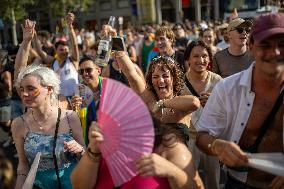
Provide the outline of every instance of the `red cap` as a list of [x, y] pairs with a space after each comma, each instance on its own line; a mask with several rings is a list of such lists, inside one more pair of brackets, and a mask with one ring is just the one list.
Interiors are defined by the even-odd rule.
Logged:
[[257, 18], [254, 22], [252, 27], [251, 34], [254, 40], [258, 42], [262, 41], [264, 39], [276, 34], [284, 34], [284, 14], [282, 13], [266, 13], [268, 14], [263, 14], [257, 17]]

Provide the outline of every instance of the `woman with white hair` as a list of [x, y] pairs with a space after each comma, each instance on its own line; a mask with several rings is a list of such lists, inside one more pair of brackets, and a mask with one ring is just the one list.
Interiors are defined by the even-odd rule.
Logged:
[[33, 65], [26, 67], [26, 60], [28, 56], [30, 45], [34, 30], [34, 24], [26, 20], [23, 26], [23, 41], [17, 55], [15, 68], [17, 77], [16, 86], [23, 103], [28, 110], [25, 114], [13, 120], [12, 127], [12, 133], [19, 159], [17, 174], [16, 188], [21, 188], [25, 180], [37, 153], [41, 151], [41, 156], [34, 184], [35, 188], [71, 188], [70, 178], [70, 174], [77, 163], [77, 156], [84, 152], [84, 144], [82, 132], [78, 116], [75, 112], [64, 109], [60, 109], [53, 101], [58, 97], [60, 86], [60, 80], [54, 71], [46, 67]]

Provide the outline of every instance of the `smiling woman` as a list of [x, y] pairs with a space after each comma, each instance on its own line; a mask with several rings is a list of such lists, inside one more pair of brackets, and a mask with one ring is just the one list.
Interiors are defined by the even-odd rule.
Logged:
[[189, 125], [190, 113], [196, 110], [200, 105], [198, 98], [190, 95], [182, 95], [183, 84], [183, 75], [177, 63], [171, 58], [167, 56], [160, 56], [154, 59], [150, 64], [148, 73], [146, 76], [146, 80], [139, 75], [136, 71], [132, 64], [133, 64], [127, 55], [123, 52], [117, 52], [116, 56], [120, 67], [127, 78], [129, 80], [130, 86], [133, 89], [139, 94], [155, 117], [159, 119], [165, 123], [184, 123], [185, 125]]

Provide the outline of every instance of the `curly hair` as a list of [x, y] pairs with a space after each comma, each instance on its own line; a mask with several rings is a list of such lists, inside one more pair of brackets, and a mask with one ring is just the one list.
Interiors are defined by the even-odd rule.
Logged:
[[172, 29], [168, 27], [164, 26], [161, 27], [156, 30], [155, 36], [156, 38], [160, 36], [165, 36], [172, 41], [172, 45], [174, 45], [175, 41], [175, 35]]
[[31, 75], [38, 77], [40, 81], [40, 84], [45, 87], [50, 86], [52, 87], [53, 91], [52, 95], [51, 93], [51, 98], [54, 99], [56, 99], [60, 92], [60, 80], [57, 74], [52, 70], [51, 69], [41, 65], [31, 65], [21, 70], [15, 83], [17, 88], [19, 88], [22, 80], [26, 77], [26, 76]]
[[148, 89], [154, 93], [157, 98], [158, 98], [157, 94], [154, 88], [152, 81], [152, 75], [155, 70], [155, 68], [159, 66], [164, 70], [169, 70], [171, 75], [173, 79], [173, 92], [174, 96], [176, 96], [180, 95], [184, 85], [184, 75], [178, 63], [174, 61], [171, 57], [163, 56], [158, 56], [151, 61], [148, 72], [146, 76], [146, 80], [147, 88]]
[[206, 49], [208, 53], [210, 62], [214, 61], [213, 60], [213, 57], [211, 49], [206, 43], [200, 40], [196, 41], [193, 41], [189, 44], [188, 45], [186, 48], [184, 55], [184, 59], [186, 62], [189, 58], [192, 51], [194, 47], [199, 46], [200, 46]]

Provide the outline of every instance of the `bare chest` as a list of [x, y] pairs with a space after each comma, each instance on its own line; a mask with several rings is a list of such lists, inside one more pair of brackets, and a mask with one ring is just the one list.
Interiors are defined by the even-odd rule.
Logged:
[[[268, 98], [256, 98], [254, 104], [245, 129], [242, 135], [240, 140], [239, 145], [246, 148], [252, 145], [255, 141], [259, 133], [261, 127], [263, 123], [272, 109], [275, 101]], [[282, 105], [275, 116], [273, 120], [269, 125], [269, 127], [263, 138], [261, 143], [258, 149], [259, 152], [277, 152], [282, 151], [283, 141], [283, 105]]]

